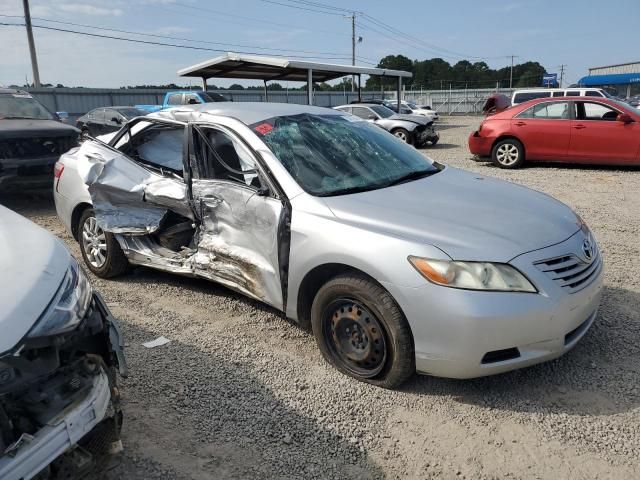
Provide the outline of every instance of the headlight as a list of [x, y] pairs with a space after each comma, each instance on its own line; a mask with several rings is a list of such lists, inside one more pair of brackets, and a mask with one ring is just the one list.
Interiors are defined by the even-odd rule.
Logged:
[[32, 338], [49, 336], [64, 333], [72, 330], [77, 327], [84, 317], [89, 307], [92, 296], [92, 290], [87, 278], [75, 259], [72, 258], [68, 269], [63, 279], [62, 283], [50, 305], [29, 333], [28, 336]]
[[482, 262], [463, 262], [440, 260], [436, 260], [410, 256], [408, 260], [420, 274], [430, 281], [439, 285], [456, 288], [464, 289], [498, 291], [537, 292], [536, 288], [515, 268], [507, 264]]

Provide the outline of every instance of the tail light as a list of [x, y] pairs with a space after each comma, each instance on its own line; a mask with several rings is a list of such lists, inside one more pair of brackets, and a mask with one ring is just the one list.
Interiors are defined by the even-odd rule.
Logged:
[[59, 161], [58, 160], [55, 164], [54, 169], [54, 178], [55, 178], [59, 179], [61, 176], [64, 170], [64, 164]]
[[54, 166], [55, 191], [58, 192], [58, 188], [60, 179], [64, 170], [64, 164], [59, 161], [57, 161]]

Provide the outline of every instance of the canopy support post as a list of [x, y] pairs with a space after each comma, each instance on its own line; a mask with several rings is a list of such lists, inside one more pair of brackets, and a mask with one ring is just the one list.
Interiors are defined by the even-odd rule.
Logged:
[[206, 77], [202, 77], [202, 86], [203, 92], [205, 92], [206, 94], [207, 88], [207, 79]]
[[358, 74], [358, 101], [360, 102], [362, 101], [362, 97], [361, 80], [361, 74]]
[[267, 80], [265, 79], [263, 80], [264, 84], [264, 92], [265, 102], [267, 102], [269, 101], [268, 97]]
[[307, 101], [308, 105], [313, 105], [313, 71], [312, 69], [308, 69], [307, 74]]
[[402, 77], [398, 75], [397, 84], [397, 105], [398, 113], [401, 113], [401, 97], [402, 81]]

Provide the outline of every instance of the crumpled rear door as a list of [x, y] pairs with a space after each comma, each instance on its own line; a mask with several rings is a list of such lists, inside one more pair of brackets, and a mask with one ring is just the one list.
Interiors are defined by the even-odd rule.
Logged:
[[138, 235], [152, 233], [158, 229], [163, 219], [170, 210], [193, 220], [193, 213], [189, 205], [186, 185], [183, 180], [169, 174], [157, 173], [141, 166], [122, 153], [96, 140], [87, 140], [82, 145], [77, 154], [79, 174], [88, 187], [99, 226], [105, 231]]

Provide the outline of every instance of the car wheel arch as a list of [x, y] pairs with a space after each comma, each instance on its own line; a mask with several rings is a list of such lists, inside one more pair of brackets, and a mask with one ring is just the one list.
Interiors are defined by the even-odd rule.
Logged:
[[493, 149], [497, 143], [503, 141], [503, 140], [512, 139], [518, 141], [522, 146], [523, 152], [526, 159], [526, 148], [524, 142], [515, 135], [511, 134], [503, 134], [495, 139], [491, 146], [491, 151], [493, 151]]
[[79, 240], [78, 235], [79, 231], [78, 226], [79, 221], [83, 214], [85, 210], [89, 208], [94, 208], [91, 204], [86, 202], [82, 202], [75, 206], [72, 213], [71, 220], [70, 224], [73, 237], [75, 240]]
[[[300, 326], [306, 330], [311, 331], [311, 308], [317, 293], [323, 285], [333, 278], [338, 276], [348, 274], [363, 277], [376, 284], [393, 296], [381, 283], [368, 273], [359, 268], [349, 265], [341, 263], [325, 263], [315, 267], [306, 273], [300, 284], [298, 291], [296, 309], [297, 321]], [[401, 312], [403, 308], [396, 302]]]

